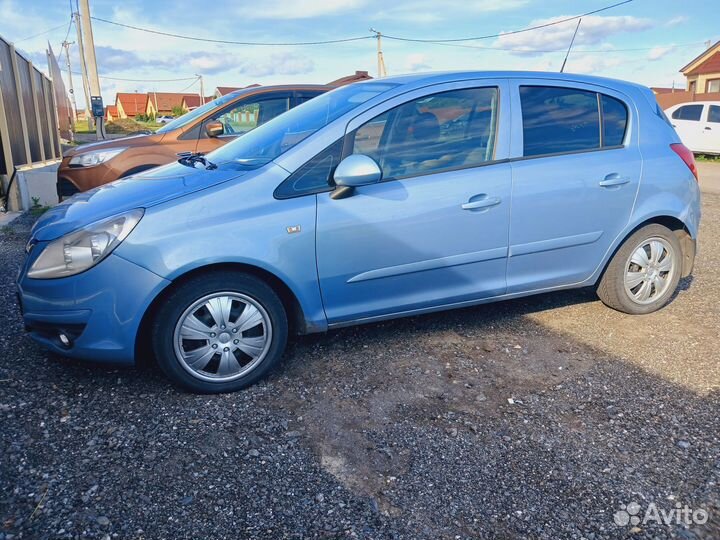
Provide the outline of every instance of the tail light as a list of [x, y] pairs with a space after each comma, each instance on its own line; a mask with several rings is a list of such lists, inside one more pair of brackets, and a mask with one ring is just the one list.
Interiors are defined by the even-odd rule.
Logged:
[[694, 176], [697, 182], [698, 178], [698, 173], [693, 153], [684, 145], [680, 143], [670, 144], [671, 149], [680, 157], [690, 170]]

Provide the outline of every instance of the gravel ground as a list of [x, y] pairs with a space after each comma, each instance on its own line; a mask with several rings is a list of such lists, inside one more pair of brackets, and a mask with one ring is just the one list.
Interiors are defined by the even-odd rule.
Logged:
[[[675, 300], [660, 313], [634, 318], [607, 309], [589, 291], [573, 291], [301, 337], [291, 344], [285, 362], [267, 381], [238, 394], [209, 397], [179, 393], [155, 370], [113, 369], [52, 357], [23, 335], [12, 282], [21, 259], [30, 221], [25, 217], [0, 233], [0, 538], [194, 539], [237, 538], [393, 538], [402, 539], [489, 538], [720, 538], [720, 375], [718, 341], [720, 307], [720, 194], [704, 196], [704, 220], [695, 275], [683, 281]], [[664, 512], [686, 506], [709, 513], [706, 524], [615, 524], [613, 515], [634, 501], [642, 518], [651, 503]]]

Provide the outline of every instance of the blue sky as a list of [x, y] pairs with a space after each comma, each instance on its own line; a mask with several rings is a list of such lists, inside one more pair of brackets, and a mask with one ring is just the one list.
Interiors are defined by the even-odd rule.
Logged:
[[[368, 35], [370, 26], [388, 35], [440, 39], [500, 33], [574, 15], [612, 4], [612, 0], [573, 1], [559, 0], [263, 0], [254, 2], [226, 0], [90, 0], [92, 16], [183, 35], [247, 41], [309, 41]], [[206, 95], [217, 86], [305, 82], [323, 83], [358, 70], [376, 71], [375, 39], [334, 45], [261, 47], [200, 43], [144, 33], [94, 21], [94, 33], [98, 54], [98, 70], [101, 75], [129, 79], [171, 79], [204, 74]], [[565, 71], [622, 78], [653, 86], [684, 85], [678, 69], [705, 49], [704, 41], [720, 39], [720, 9], [708, 1], [635, 0], [631, 3], [584, 19]], [[486, 49], [383, 40], [385, 60], [389, 75], [411, 72], [463, 69], [504, 69], [559, 70], [568, 43], [576, 25], [574, 21], [535, 31], [464, 44]], [[0, 34], [45, 70], [44, 52], [48, 39], [58, 54], [67, 26], [31, 39], [22, 39], [70, 20], [70, 0], [0, 0]], [[117, 91], [199, 91], [199, 86], [191, 81], [159, 82], [101, 80], [104, 100], [109, 104]], [[83, 106], [79, 75], [74, 77], [79, 107]], [[79, 71], [77, 52], [73, 52], [73, 71]], [[74, 26], [68, 40], [75, 41]]]

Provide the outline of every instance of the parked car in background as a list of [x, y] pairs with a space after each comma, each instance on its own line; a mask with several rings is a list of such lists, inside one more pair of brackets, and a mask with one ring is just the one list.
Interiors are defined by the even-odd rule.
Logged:
[[232, 392], [258, 380], [281, 359], [289, 333], [305, 333], [570, 288], [594, 287], [604, 304], [628, 314], [647, 314], [669, 303], [681, 278], [692, 272], [700, 215], [700, 197], [694, 160], [660, 110], [650, 89], [635, 84], [596, 77], [554, 73], [469, 72], [394, 77], [342, 87], [317, 97], [206, 156], [174, 163], [78, 196], [46, 212], [35, 224], [18, 282], [25, 325], [34, 339], [60, 354], [93, 360], [131, 363], [149, 344], [164, 372], [178, 385], [197, 392]]
[[60, 199], [113, 181], [134, 174], [178, 160], [178, 153], [205, 153], [214, 150], [247, 132], [294, 107], [327, 91], [331, 87], [316, 85], [286, 85], [282, 86], [258, 86], [239, 90], [223, 96], [165, 124], [154, 133], [132, 136], [84, 145], [66, 152], [57, 172], [57, 191]]
[[161, 124], [166, 124], [174, 120], [174, 116], [160, 116], [156, 118], [156, 123]]
[[693, 153], [720, 154], [720, 101], [701, 101], [678, 104], [665, 110], [673, 126], [683, 142]]

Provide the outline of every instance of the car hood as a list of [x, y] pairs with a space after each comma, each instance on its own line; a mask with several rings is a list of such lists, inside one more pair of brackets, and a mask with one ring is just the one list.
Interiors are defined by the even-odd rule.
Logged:
[[[138, 208], [146, 208], [160, 204], [247, 174], [243, 171], [223, 169], [210, 170], [189, 168], [174, 163], [145, 173], [125, 178], [76, 195], [44, 213], [35, 224], [32, 230], [32, 240], [37, 241], [46, 241], [53, 240], [72, 231], [109, 217]], [[172, 171], [172, 175], [162, 175], [165, 169]]]
[[157, 143], [163, 138], [163, 134], [140, 134], [138, 135], [132, 135], [124, 137], [101, 141], [85, 144], [75, 147], [63, 152], [64, 157], [71, 157], [75, 155], [84, 153], [88, 151], [92, 151], [123, 147], [128, 147], [143, 146]]

